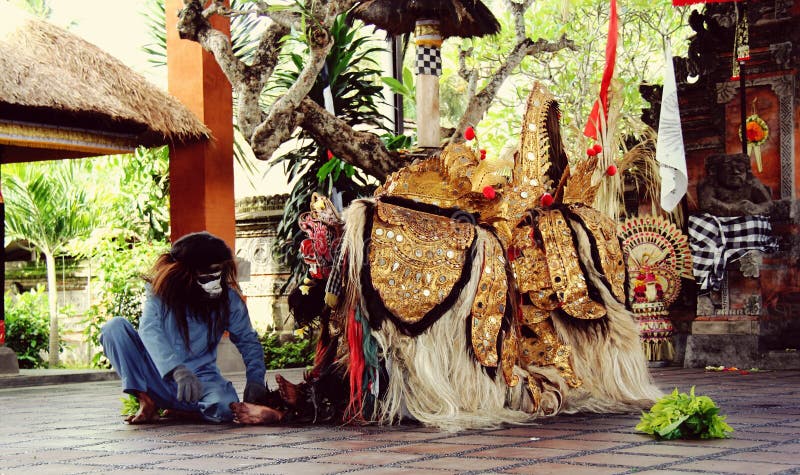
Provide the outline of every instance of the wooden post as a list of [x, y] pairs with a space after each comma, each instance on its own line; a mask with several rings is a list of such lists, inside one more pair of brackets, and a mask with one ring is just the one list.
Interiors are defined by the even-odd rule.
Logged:
[[[166, 0], [168, 90], [198, 116], [211, 130], [213, 138], [205, 142], [172, 146], [170, 152], [170, 203], [171, 237], [173, 241], [187, 233], [204, 230], [219, 236], [234, 250], [235, 236], [235, 205], [234, 200], [232, 94], [231, 86], [211, 53], [205, 52], [197, 42], [179, 39], [176, 14], [184, 5], [183, 0]], [[211, 19], [212, 26], [221, 31], [230, 34], [230, 24], [227, 18], [217, 15]]]
[[415, 32], [417, 51], [416, 65], [417, 73], [416, 96], [416, 114], [418, 145], [422, 147], [440, 147], [439, 77], [441, 72], [441, 54], [440, 50], [442, 42], [438, 20], [417, 20]]

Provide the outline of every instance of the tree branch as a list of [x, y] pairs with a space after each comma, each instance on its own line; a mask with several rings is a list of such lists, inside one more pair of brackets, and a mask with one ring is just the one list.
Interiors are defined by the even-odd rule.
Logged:
[[474, 48], [470, 47], [471, 48], [460, 50], [458, 59], [459, 63], [459, 67], [458, 72], [459, 76], [467, 82], [467, 88], [466, 97], [474, 97], [477, 87], [477, 83], [478, 75], [476, 70], [468, 68], [466, 64], [466, 57], [472, 54]]
[[180, 15], [179, 29], [181, 37], [199, 42], [205, 49], [213, 53], [240, 100], [238, 124], [241, 132], [247, 138], [256, 157], [261, 160], [267, 160], [282, 143], [290, 139], [299, 119], [296, 109], [312, 88], [333, 44], [329, 30], [337, 16], [351, 7], [357, 0], [338, 0], [310, 2], [307, 35], [309, 39], [310, 55], [296, 81], [271, 107], [265, 116], [259, 106], [260, 95], [269, 77], [273, 74], [280, 50], [280, 39], [289, 32], [289, 27], [299, 24], [299, 14], [284, 12], [280, 15], [264, 1], [257, 2], [255, 11], [270, 17], [274, 22], [261, 37], [252, 66], [245, 66], [233, 53], [230, 39], [210, 25], [208, 18], [215, 14], [226, 14], [231, 13], [221, 0], [215, 0], [203, 11], [199, 0], [185, 0], [185, 6]]
[[255, 1], [255, 7], [254, 11], [260, 16], [264, 16], [269, 18], [274, 22], [286, 28], [291, 29], [291, 28], [300, 29], [300, 23], [301, 19], [300, 15], [289, 10], [275, 10], [266, 2], [262, 0]]
[[207, 14], [211, 15], [219, 9], [213, 4], [207, 10], [203, 11], [202, 6], [198, 0], [185, 0], [185, 7], [178, 13], [179, 19], [177, 27], [180, 38], [197, 42], [207, 51], [211, 52], [224, 73], [232, 85], [243, 82], [245, 74], [245, 65], [234, 55], [229, 37], [211, 26]]
[[520, 3], [512, 0], [504, 0], [505, 5], [511, 12], [514, 19], [516, 39], [518, 43], [523, 42], [527, 37], [524, 18], [524, 14], [531, 5], [533, 0], [524, 0]]
[[528, 38], [517, 44], [481, 91], [471, 97], [464, 114], [458, 124], [454, 133], [451, 137], [451, 141], [459, 141], [463, 139], [463, 131], [469, 126], [475, 126], [481, 119], [490, 106], [502, 84], [510, 74], [522, 61], [526, 56], [535, 56], [544, 52], [555, 52], [567, 48], [575, 50], [574, 42], [563, 36], [557, 41], [551, 42], [541, 39], [535, 42]]
[[342, 120], [335, 117], [311, 99], [306, 98], [301, 103], [298, 109], [298, 124], [320, 143], [324, 143], [335, 155], [350, 164], [357, 166], [370, 175], [381, 181], [404, 164], [399, 154], [395, 152], [388, 151], [378, 136], [374, 133], [355, 130]]
[[325, 63], [325, 59], [333, 44], [328, 32], [320, 27], [312, 26], [309, 34], [311, 51], [311, 55], [294, 84], [271, 106], [266, 119], [254, 129], [250, 142], [251, 146], [256, 157], [261, 160], [268, 160], [280, 144], [290, 139], [295, 125], [294, 111], [303, 99], [308, 95]]
[[254, 53], [252, 65], [246, 68], [246, 73], [243, 81], [233, 86], [239, 100], [239, 106], [237, 124], [241, 133], [249, 139], [253, 134], [256, 128], [264, 119], [265, 115], [261, 109], [259, 101], [261, 93], [272, 74], [277, 63], [280, 51], [279, 44], [282, 37], [289, 33], [289, 29], [278, 23], [272, 23], [261, 37]]

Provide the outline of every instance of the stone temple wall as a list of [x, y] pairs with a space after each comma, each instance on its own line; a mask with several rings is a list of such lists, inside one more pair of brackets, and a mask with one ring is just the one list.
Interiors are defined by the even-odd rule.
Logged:
[[277, 238], [276, 233], [288, 195], [275, 195], [244, 198], [236, 202], [236, 256], [239, 262], [239, 280], [247, 301], [248, 310], [256, 330], [261, 333], [271, 330], [282, 332], [293, 332], [293, 323], [288, 311], [286, 294], [280, 290], [290, 275], [290, 270], [278, 262], [273, 256], [273, 246]]

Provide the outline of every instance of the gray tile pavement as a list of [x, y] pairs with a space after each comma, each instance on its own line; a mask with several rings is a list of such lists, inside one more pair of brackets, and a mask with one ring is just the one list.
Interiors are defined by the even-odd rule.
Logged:
[[[132, 474], [210, 474], [221, 473], [266, 474], [274, 473], [435, 474], [465, 473], [666, 474], [718, 473], [723, 474], [800, 473], [800, 371], [761, 372], [748, 374], [708, 372], [694, 369], [654, 368], [652, 373], [663, 390], [697, 388], [697, 392], [713, 397], [736, 431], [731, 439], [696, 441], [657, 441], [634, 430], [639, 415], [568, 415], [539, 420], [536, 424], [456, 433], [446, 433], [414, 425], [386, 427], [288, 426], [244, 426], [170, 422], [141, 426], [125, 425], [119, 415], [121, 393], [116, 380], [0, 389], [0, 474], [81, 474], [85, 473]], [[230, 375], [239, 389], [243, 386], [243, 374]], [[301, 372], [293, 371], [289, 379], [297, 380]]]

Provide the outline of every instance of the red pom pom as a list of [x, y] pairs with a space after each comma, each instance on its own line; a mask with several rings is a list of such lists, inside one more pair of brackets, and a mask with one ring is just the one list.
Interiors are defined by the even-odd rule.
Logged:
[[465, 129], [464, 136], [466, 140], [472, 140], [476, 137], [475, 133], [474, 128], [470, 126]]
[[610, 165], [607, 169], [606, 173], [607, 173], [608, 176], [612, 176], [616, 175], [617, 171], [617, 167], [614, 165]]
[[490, 200], [495, 198], [496, 196], [496, 192], [494, 188], [490, 186], [487, 186], [483, 188], [482, 192], [485, 197]]
[[553, 196], [549, 193], [544, 193], [541, 197], [540, 201], [542, 206], [544, 207], [548, 207], [553, 204], [554, 200]]
[[589, 147], [586, 151], [587, 155], [591, 157], [597, 155], [597, 152], [591, 147]]
[[486, 150], [484, 149], [480, 149], [480, 159], [483, 160], [486, 158]]
[[330, 160], [334, 158], [334, 157], [333, 153], [329, 150], [327, 150], [327, 159]]
[[595, 144], [593, 147], [595, 154], [599, 154], [603, 149], [601, 145], [599, 144]]

